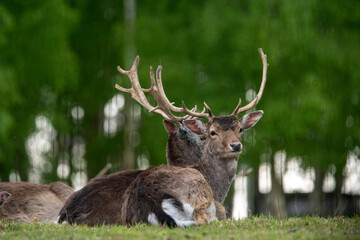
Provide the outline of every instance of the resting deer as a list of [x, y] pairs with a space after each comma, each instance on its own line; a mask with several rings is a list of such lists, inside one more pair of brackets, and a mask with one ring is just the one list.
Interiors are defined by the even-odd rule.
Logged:
[[[133, 87], [126, 89], [116, 84], [116, 88], [123, 92], [130, 93], [133, 98], [149, 111], [159, 114], [166, 119], [176, 122], [183, 122], [192, 132], [202, 135], [206, 134], [206, 138], [204, 147], [200, 161], [196, 157], [196, 148], [192, 155], [196, 161], [183, 160], [176, 155], [180, 152], [167, 151], [167, 156], [172, 156], [177, 160], [167, 161], [171, 164], [175, 164], [178, 166], [190, 166], [200, 171], [208, 182], [214, 192], [214, 196], [217, 201], [222, 202], [225, 198], [236, 173], [238, 157], [242, 150], [241, 138], [243, 131], [249, 129], [254, 126], [263, 115], [263, 111], [257, 111], [246, 114], [240, 119], [237, 116], [241, 113], [245, 112], [257, 105], [261, 98], [265, 87], [268, 63], [266, 56], [260, 48], [259, 51], [263, 65], [263, 69], [262, 80], [259, 91], [254, 100], [245, 106], [241, 107], [241, 99], [231, 115], [223, 116], [214, 116], [206, 103], [204, 102], [207, 113], [205, 113], [205, 109], [201, 112], [196, 112], [196, 107], [189, 110], [182, 101], [182, 107], [176, 107], [168, 99], [163, 88], [161, 77], [162, 66], [159, 66], [155, 76], [153, 68], [150, 68], [150, 73], [151, 85], [149, 89], [143, 89], [140, 85], [138, 78], [137, 70], [139, 62], [139, 57], [136, 58], [130, 70], [126, 71], [118, 67], [118, 71], [123, 74], [128, 76]], [[152, 106], [146, 98], [145, 93], [152, 95], [157, 102], [157, 106]], [[205, 131], [202, 123], [197, 120], [188, 120], [190, 117], [195, 118], [204, 118], [208, 120]], [[172, 112], [187, 114], [184, 116], [176, 116]], [[171, 133], [168, 144], [174, 137]], [[178, 130], [178, 137], [182, 134]], [[167, 130], [170, 127], [166, 126]]]
[[[58, 213], [66, 201], [74, 192], [73, 188], [62, 182], [54, 182], [49, 185], [47, 185], [25, 182], [14, 183], [8, 182], [0, 182], [0, 207], [3, 206], [0, 210], [0, 219], [10, 220], [20, 222], [55, 222], [57, 218]], [[99, 173], [97, 176], [102, 176], [111, 168], [111, 164], [107, 164]]]
[[[151, 112], [155, 112], [161, 115], [165, 118], [169, 118], [174, 121], [184, 120], [184, 124], [194, 133], [198, 132], [203, 133], [202, 124], [196, 120], [186, 120], [187, 117], [205, 118], [209, 120], [207, 127], [207, 133], [202, 158], [190, 167], [199, 170], [203, 175], [213, 190], [215, 199], [221, 202], [223, 201], [234, 178], [236, 173], [238, 157], [242, 150], [241, 138], [243, 130], [247, 130], [254, 126], [263, 115], [263, 111], [257, 111], [246, 114], [240, 119], [236, 116], [248, 110], [255, 106], [261, 98], [265, 86], [267, 69], [268, 65], [266, 56], [261, 49], [258, 49], [263, 63], [263, 72], [262, 81], [259, 92], [254, 100], [246, 106], [241, 107], [241, 99], [231, 115], [215, 117], [206, 103], [204, 103], [207, 113], [201, 112], [196, 112], [196, 107], [190, 111], [183, 102], [181, 108], [174, 106], [167, 98], [164, 91], [161, 79], [162, 66], [159, 66], [156, 73], [156, 81], [154, 72], [152, 68], [150, 70], [151, 85], [149, 89], [145, 89], [141, 88], [138, 78], [137, 69], [139, 62], [139, 57], [136, 58], [132, 67], [128, 72], [118, 67], [119, 72], [128, 76], [132, 85], [131, 89], [126, 89], [116, 84], [116, 88], [124, 92], [130, 93], [134, 99]], [[156, 100], [158, 106], [152, 106], [148, 101], [144, 93], [150, 93]], [[188, 114], [181, 117], [172, 115], [172, 112], [178, 112]], [[174, 163], [180, 165], [185, 163], [180, 160]], [[166, 151], [168, 156], [173, 154], [173, 152]], [[170, 133], [169, 140], [172, 137]], [[148, 191], [152, 192], [150, 187]], [[178, 132], [180, 136], [182, 132]], [[142, 186], [139, 183], [138, 187]]]
[[[149, 89], [142, 89], [139, 83], [137, 75], [137, 67], [140, 59], [137, 57], [130, 71], [125, 71], [120, 68], [118, 68], [121, 73], [128, 75], [132, 83], [132, 89], [125, 89], [117, 85], [116, 86], [119, 90], [131, 93], [133, 98], [150, 111], [160, 114], [166, 119], [178, 122], [185, 120], [190, 116], [210, 119], [207, 128], [209, 133], [206, 138], [204, 154], [199, 162], [193, 168], [189, 168], [194, 172], [195, 168], [203, 170], [205, 179], [211, 177], [211, 171], [205, 170], [207, 166], [216, 166], [220, 160], [221, 169], [228, 173], [225, 179], [229, 183], [224, 183], [225, 187], [225, 196], [235, 174], [237, 162], [241, 149], [241, 145], [240, 141], [242, 129], [247, 129], [253, 126], [259, 120], [262, 115], [262, 110], [246, 115], [240, 120], [236, 117], [240, 112], [246, 111], [255, 106], [260, 99], [265, 85], [267, 65], [266, 60], [266, 56], [260, 51], [263, 61], [263, 80], [258, 94], [255, 99], [251, 103], [244, 107], [240, 108], [240, 100], [238, 105], [231, 116], [226, 116], [214, 117], [210, 109], [205, 103], [208, 113], [198, 113], [195, 108], [191, 110], [187, 109], [184, 102], [182, 108], [174, 107], [166, 97], [161, 82], [161, 66], [157, 69], [156, 80], [152, 67], [150, 72], [151, 86]], [[118, 206], [124, 201], [128, 207], [124, 207], [122, 212], [116, 209], [112, 209], [118, 216], [122, 215], [123, 224], [130, 224], [140, 221], [151, 223], [168, 223], [167, 219], [172, 219], [176, 223], [183, 220], [193, 222], [198, 224], [208, 222], [208, 216], [214, 216], [210, 211], [214, 208], [213, 201], [209, 198], [209, 194], [196, 196], [191, 199], [207, 199], [201, 204], [202, 220], [196, 218], [194, 213], [198, 212], [195, 205], [191, 206], [193, 210], [190, 215], [186, 214], [186, 209], [182, 206], [187, 206], [193, 204], [193, 202], [181, 202], [179, 196], [171, 195], [172, 187], [177, 182], [184, 180], [187, 177], [178, 179], [174, 177], [168, 178], [160, 178], [161, 174], [157, 174], [153, 169], [157, 169], [158, 172], [167, 171], [164, 167], [148, 169], [149, 177], [143, 178], [139, 177], [145, 172], [140, 172], [138, 176], [134, 177], [135, 181], [127, 181], [125, 176], [126, 183], [132, 182], [133, 184], [126, 190], [126, 194], [122, 196], [118, 195], [112, 202]], [[93, 214], [91, 206], [96, 206], [90, 203], [88, 211], [71, 211], [81, 204], [80, 200], [84, 199], [84, 196], [93, 192], [86, 186], [81, 194], [73, 194], [78, 196], [70, 199], [61, 211], [59, 222], [65, 221], [91, 224], [88, 217]], [[136, 202], [140, 203], [141, 196], [150, 196], [150, 199], [158, 199], [155, 205], [148, 206], [149, 209], [138, 211], [130, 206], [136, 206]], [[214, 135], [219, 135], [230, 130], [234, 134], [223, 134], [231, 138], [236, 137], [227, 145], [221, 146], [221, 141]], [[170, 187], [169, 192], [156, 195], [155, 189], [159, 189], [160, 183], [164, 183], [170, 180], [166, 186]], [[121, 223], [118, 221], [108, 221], [108, 218], [104, 214], [93, 218], [99, 223]], [[156, 100], [159, 105], [155, 107], [151, 106], [145, 96], [144, 92], [149, 92]], [[186, 121], [187, 125], [197, 132], [197, 126], [196, 121]], [[186, 113], [188, 115], [181, 117], [174, 116], [171, 111]], [[178, 170], [174, 166], [171, 170], [175, 176], [181, 175], [175, 171], [186, 171], [189, 169]], [[154, 183], [156, 185], [144, 188], [147, 181]], [[203, 214], [204, 206], [209, 206], [207, 214]], [[225, 178], [215, 174], [215, 177], [221, 180]], [[115, 188], [109, 184], [106, 191]], [[171, 200], [166, 201], [165, 197], [170, 195]], [[211, 148], [218, 145], [215, 151]], [[218, 185], [211, 186], [214, 190]], [[166, 213], [170, 206], [172, 210]], [[199, 180], [202, 178], [197, 174]], [[113, 175], [120, 175], [121, 172]], [[116, 189], [116, 193], [121, 192]], [[186, 220], [186, 216], [191, 218]], [[176, 208], [181, 204], [182, 207]]]
[[[143, 171], [139, 170], [126, 170], [92, 180], [82, 189], [75, 193], [69, 200], [59, 214], [59, 222], [65, 222], [90, 225], [103, 224], [126, 224], [126, 220], [122, 221], [121, 216], [124, 200], [122, 200], [126, 190], [138, 176]], [[176, 165], [175, 162], [180, 159], [184, 162], [198, 161], [202, 154], [203, 142], [202, 135], [192, 133], [184, 124], [179, 126], [168, 120], [164, 120], [164, 124], [167, 131], [171, 131], [172, 138], [168, 140], [167, 148], [167, 152], [171, 152], [175, 154], [167, 154], [167, 160], [170, 165]], [[219, 220], [225, 217], [225, 209], [216, 201], [216, 216]], [[175, 224], [174, 220], [164, 215], [156, 221], [161, 224], [166, 223], [170, 226]], [[194, 221], [179, 221], [179, 225], [185, 225]], [[152, 214], [150, 220], [151, 223], [155, 223], [155, 215]], [[174, 201], [169, 199], [170, 194], [167, 193], [165, 202]], [[153, 175], [155, 170], [151, 170]], [[214, 219], [213, 216], [208, 218]], [[196, 155], [196, 160], [193, 159]]]
[[57, 218], [57, 214], [64, 204], [67, 199], [74, 191], [71, 187], [61, 182], [55, 182], [49, 185], [45, 185], [26, 182], [13, 183], [9, 182], [0, 182], [0, 219], [19, 222], [54, 222]]
[[[75, 193], [64, 206], [59, 215], [59, 222], [65, 222], [90, 225], [105, 224], [127, 224], [126, 218], [121, 220], [122, 211], [125, 192], [132, 183], [143, 171], [139, 170], [126, 170], [92, 180], [82, 189]], [[172, 166], [175, 161], [180, 159], [185, 162], [194, 161], [193, 157], [196, 150], [197, 162], [202, 154], [203, 140], [201, 135], [192, 133], [185, 125], [178, 126], [168, 120], [164, 120], [165, 128], [172, 132], [172, 138], [168, 140], [167, 148], [167, 152], [173, 152], [177, 154], [168, 154], [167, 160]], [[185, 226], [190, 223], [194, 223], [194, 221], [179, 221], [177, 223], [165, 214], [161, 215], [164, 217], [155, 218], [155, 214], [151, 214], [149, 219], [143, 220], [150, 223], [163, 224]], [[219, 220], [225, 217], [225, 209], [217, 202], [215, 202], [216, 208], [216, 216]], [[150, 171], [154, 174], [159, 174], [162, 170], [157, 169], [155, 170], [147, 170], [142, 176], [146, 175]], [[164, 197], [165, 202], [171, 202], [175, 200], [170, 198], [170, 194], [165, 194]], [[213, 209], [210, 208], [209, 215], [213, 214]], [[214, 216], [209, 216], [210, 219], [215, 219]], [[200, 182], [204, 179], [200, 175]], [[140, 175], [139, 179], [143, 179]]]

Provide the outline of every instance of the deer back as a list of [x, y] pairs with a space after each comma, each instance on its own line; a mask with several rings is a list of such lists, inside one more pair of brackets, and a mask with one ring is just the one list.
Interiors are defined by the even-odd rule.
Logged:
[[59, 223], [66, 222], [70, 224], [85, 224], [93, 226], [100, 224], [119, 224], [121, 217], [121, 210], [125, 191], [142, 170], [126, 170], [93, 179], [81, 189], [73, 194], [67, 201], [59, 213]]
[[26, 182], [13, 183], [7, 182], [2, 182], [0, 185], [0, 192], [5, 191], [11, 194], [11, 197], [4, 203], [0, 209], [2, 219], [20, 222], [31, 222], [35, 221], [40, 222], [54, 222], [60, 209], [63, 205], [65, 196], [64, 192], [70, 193], [71, 189], [68, 185], [61, 183], [54, 183], [53, 187], [56, 187], [56, 192], [53, 192], [48, 185], [37, 184]]

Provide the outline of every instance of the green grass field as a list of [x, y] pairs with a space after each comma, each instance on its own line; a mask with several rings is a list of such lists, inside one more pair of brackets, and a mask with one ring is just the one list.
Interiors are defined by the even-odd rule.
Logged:
[[172, 229], [146, 225], [142, 224], [132, 227], [116, 226], [101, 226], [97, 227], [77, 226], [46, 224], [24, 224], [0, 222], [0, 239], [74, 239], [147, 239], [223, 239], [296, 239], [360, 239], [360, 216], [351, 218], [342, 217], [332, 218], [309, 217], [282, 219], [284, 220], [277, 219], [270, 217], [251, 217], [247, 219], [239, 221], [225, 220], [201, 226], [195, 226], [187, 228], [176, 228]]

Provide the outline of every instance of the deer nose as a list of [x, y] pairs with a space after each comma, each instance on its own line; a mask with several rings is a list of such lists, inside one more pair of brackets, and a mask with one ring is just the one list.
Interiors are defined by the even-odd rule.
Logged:
[[230, 144], [230, 146], [233, 152], [234, 151], [235, 152], [236, 151], [240, 151], [241, 149], [241, 144], [239, 143], [235, 144]]

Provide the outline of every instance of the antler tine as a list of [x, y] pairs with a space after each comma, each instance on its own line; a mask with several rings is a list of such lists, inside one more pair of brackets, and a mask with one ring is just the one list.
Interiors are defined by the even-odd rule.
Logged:
[[[178, 120], [183, 120], [188, 119], [191, 115], [191, 118], [202, 118], [211, 119], [213, 116], [210, 109], [208, 105], [204, 102], [205, 107], [204, 109], [201, 113], [196, 112], [197, 108], [196, 105], [193, 109], [189, 110], [185, 105], [183, 101], [182, 102], [182, 108], [177, 107], [172, 104], [168, 99], [166, 95], [163, 87], [161, 74], [162, 72], [162, 66], [160, 65], [157, 70], [156, 73], [156, 77], [157, 89], [156, 93], [154, 93], [148, 92], [151, 94], [157, 99], [158, 103], [159, 104], [163, 104], [166, 108], [167, 109], [172, 110], [168, 111], [171, 116]], [[177, 117], [172, 115], [171, 111], [175, 112], [185, 113], [188, 114], [183, 117]], [[205, 108], [208, 110], [208, 113], [205, 113]]]
[[[171, 111], [182, 113], [187, 113], [181, 108], [175, 107], [168, 99], [165, 94], [162, 83], [161, 78], [161, 72], [162, 68], [161, 64], [157, 69], [156, 74], [156, 81], [155, 76], [154, 69], [150, 66], [150, 76], [151, 84], [150, 88], [146, 89], [142, 88], [139, 82], [137, 70], [139, 63], [139, 56], [137, 56], [130, 70], [128, 71], [124, 70], [118, 66], [118, 71], [123, 74], [128, 76], [132, 85], [131, 88], [124, 88], [117, 84], [114, 86], [119, 90], [131, 94], [132, 98], [138, 102], [150, 112], [153, 112], [161, 115], [164, 119], [177, 122], [181, 122], [184, 120], [189, 118], [189, 115], [181, 116], [177, 116], [173, 115]], [[154, 97], [157, 103], [155, 107], [150, 104], [146, 97], [144, 93], [148, 93]]]
[[203, 102], [203, 103], [205, 107], [208, 112], [209, 117], [212, 118], [213, 116], [213, 115], [210, 108], [206, 103], [207, 102]]
[[[194, 105], [196, 106], [189, 111], [193, 112], [196, 112], [197, 110], [197, 105]], [[198, 119], [198, 117], [193, 117], [188, 115], [186, 116], [190, 116], [187, 118], [193, 120], [195, 119]], [[201, 113], [204, 113], [205, 112], [205, 108], [204, 107]]]
[[239, 109], [241, 105], [241, 101], [242, 103], [241, 98], [239, 98], [239, 100], [238, 104], [232, 114], [233, 115], [238, 115], [236, 114]]
[[160, 65], [157, 70], [156, 75], [156, 80], [158, 88], [158, 92], [160, 96], [159, 97], [164, 101], [162, 101], [171, 111], [178, 112], [183, 112], [181, 108], [174, 106], [168, 99], [166, 95], [163, 87], [161, 75], [162, 71], [162, 66]]
[[150, 75], [151, 85], [149, 89], [143, 89], [143, 91], [148, 93], [149, 91], [150, 93], [150, 89], [156, 88], [156, 84], [154, 70], [152, 66], [150, 66]]
[[240, 109], [241, 100], [239, 100], [239, 103], [232, 114], [236, 116], [242, 112], [244, 112], [252, 108], [257, 105], [257, 104], [260, 100], [262, 96], [264, 88], [265, 88], [267, 72], [268, 65], [267, 60], [267, 56], [266, 56], [261, 48], [258, 49], [258, 50], [262, 60], [263, 65], [263, 69], [262, 80], [259, 91], [257, 95], [254, 100], [245, 106], [241, 108]]
[[[155, 78], [153, 70], [151, 70], [150, 78], [151, 78], [151, 89], [145, 89], [144, 91], [152, 95], [156, 100], [158, 104], [156, 109], [161, 109], [172, 121], [181, 122], [186, 119], [193, 118], [191, 119], [198, 118], [209, 118], [208, 114], [205, 113], [205, 109], [200, 113], [196, 112], [197, 108], [196, 106], [190, 110], [185, 107], [180, 108], [173, 105], [166, 96], [162, 82], [162, 67], [161, 65], [157, 68], [156, 75], [156, 84], [155, 82]], [[175, 116], [171, 113], [174, 112], [185, 113], [186, 115], [181, 117]], [[210, 108], [206, 105], [208, 110], [211, 114]]]
[[140, 58], [138, 55], [135, 59], [133, 64], [130, 70], [127, 71], [122, 69], [119, 65], [116, 69], [121, 73], [127, 76], [130, 80], [131, 84], [131, 88], [124, 88], [117, 84], [115, 84], [115, 88], [123, 92], [130, 93], [133, 99], [135, 100], [144, 107], [151, 112], [154, 112], [159, 114], [163, 117], [168, 120], [171, 120], [163, 111], [152, 106], [148, 101], [142, 89], [138, 79], [138, 75], [137, 70], [139, 63]]
[[213, 117], [211, 112], [209, 107], [207, 106], [205, 102], [204, 101], [205, 107], [208, 111], [210, 111], [209, 113], [204, 113], [204, 109], [201, 113], [194, 111], [189, 110], [186, 106], [183, 100], [182, 103], [182, 110], [183, 112], [188, 114], [190, 116], [197, 118], [205, 118], [209, 120]]
[[166, 96], [163, 87], [161, 79], [161, 75], [162, 67], [163, 66], [159, 65], [156, 72], [156, 81], [154, 71], [152, 67], [150, 67], [150, 71], [151, 87], [148, 89], [142, 89], [143, 91], [148, 93], [152, 95], [155, 99], [157, 103], [157, 105], [154, 109], [161, 111], [167, 116], [167, 120], [169, 120], [177, 122], [182, 122], [182, 120], [188, 119], [189, 116], [187, 115], [179, 117], [172, 114], [171, 110], [179, 112], [182, 112], [178, 110], [181, 108], [177, 108], [172, 105]]

